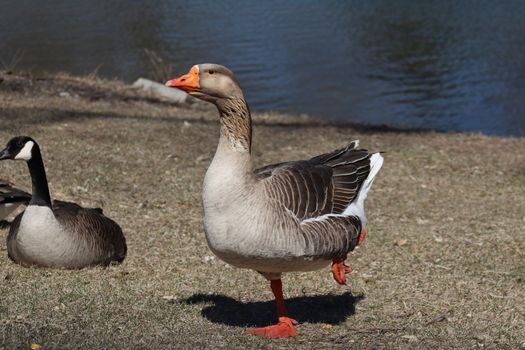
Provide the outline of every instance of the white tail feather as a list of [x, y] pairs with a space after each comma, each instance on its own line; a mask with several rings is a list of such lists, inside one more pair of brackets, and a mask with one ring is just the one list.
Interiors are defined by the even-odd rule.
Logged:
[[353, 215], [358, 216], [362, 223], [363, 227], [367, 225], [367, 221], [364, 209], [364, 202], [375, 178], [382, 166], [383, 162], [383, 157], [378, 153], [374, 153], [370, 158], [370, 171], [368, 176], [361, 187], [359, 191], [355, 200], [350, 203], [343, 213], [343, 215]]

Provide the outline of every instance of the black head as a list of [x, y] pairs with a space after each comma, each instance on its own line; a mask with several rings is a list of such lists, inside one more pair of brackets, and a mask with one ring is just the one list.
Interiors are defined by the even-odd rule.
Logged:
[[13, 138], [8, 142], [6, 146], [0, 153], [0, 160], [10, 159], [13, 160], [23, 160], [27, 161], [31, 160], [33, 155], [33, 151], [38, 148], [36, 141], [30, 137], [26, 136], [18, 136]]

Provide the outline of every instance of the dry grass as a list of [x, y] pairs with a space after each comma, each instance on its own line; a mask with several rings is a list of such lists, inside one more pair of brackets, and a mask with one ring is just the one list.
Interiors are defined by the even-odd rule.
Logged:
[[[0, 258], [0, 349], [28, 348], [31, 343], [43, 344], [43, 348], [127, 349], [208, 348], [320, 349], [355, 348], [525, 348], [525, 154], [525, 139], [324, 125], [276, 115], [255, 115], [254, 159], [257, 164], [308, 157], [343, 145], [356, 137], [369, 149], [386, 151], [386, 162], [367, 201], [370, 224], [366, 244], [348, 259], [355, 271], [347, 287], [340, 287], [332, 279], [328, 269], [317, 272], [285, 275], [284, 284], [291, 314], [300, 322], [298, 338], [272, 341], [242, 334], [244, 326], [263, 325], [274, 321], [274, 308], [268, 284], [255, 272], [232, 268], [212, 257], [204, 239], [200, 196], [202, 179], [216, 147], [219, 126], [212, 109], [182, 109], [131, 90], [119, 83], [63, 76], [38, 78], [0, 74], [0, 144], [17, 134], [30, 134], [41, 143], [53, 197], [104, 207], [106, 213], [122, 225], [128, 240], [129, 255], [121, 266], [70, 271], [19, 267], [8, 260], [3, 243]], [[0, 175], [27, 189], [31, 181], [24, 163], [0, 162]]]

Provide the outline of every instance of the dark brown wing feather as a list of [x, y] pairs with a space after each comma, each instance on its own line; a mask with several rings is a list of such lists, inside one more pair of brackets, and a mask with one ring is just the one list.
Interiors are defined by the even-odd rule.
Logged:
[[[7, 245], [11, 244], [8, 242], [15, 242], [18, 231], [23, 214], [23, 212], [17, 215], [14, 219], [10, 225], [10, 227], [8, 235], [6, 239], [6, 241]], [[11, 249], [8, 249], [8, 256], [12, 261], [16, 262], [15, 258], [9, 254]]]
[[9, 183], [3, 180], [0, 180], [0, 204], [7, 203], [23, 202], [28, 203], [31, 198], [30, 194], [14, 187]]
[[288, 162], [271, 165], [255, 170], [256, 177], [264, 182], [269, 196], [283, 204], [289, 210], [294, 213], [299, 220], [314, 218], [326, 214], [341, 214], [354, 199], [361, 185], [368, 175], [370, 168], [370, 155], [366, 149], [355, 149], [357, 142], [352, 142], [347, 147], [306, 160]]
[[127, 251], [126, 241], [119, 225], [109, 218], [102, 214], [101, 208], [83, 208], [75, 203], [54, 200], [53, 211], [56, 218], [67, 231], [74, 232], [81, 236], [93, 245], [93, 248], [108, 256], [107, 265], [112, 261], [122, 262], [125, 258]]

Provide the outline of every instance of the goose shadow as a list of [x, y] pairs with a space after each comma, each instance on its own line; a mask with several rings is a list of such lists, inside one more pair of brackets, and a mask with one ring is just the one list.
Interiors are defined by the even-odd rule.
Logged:
[[[275, 301], [253, 302], [244, 303], [227, 296], [216, 294], [195, 294], [180, 302], [188, 304], [208, 304], [201, 311], [202, 316], [212, 322], [233, 326], [250, 326], [261, 327], [275, 322], [276, 318]], [[290, 317], [291, 317], [299, 322], [339, 324], [345, 321], [347, 317], [355, 313], [355, 305], [365, 297], [362, 295], [353, 295], [349, 292], [339, 295], [329, 294], [325, 295], [289, 298], [285, 300]]]

